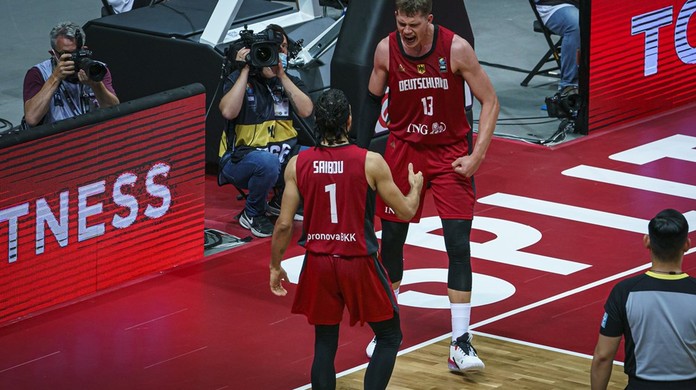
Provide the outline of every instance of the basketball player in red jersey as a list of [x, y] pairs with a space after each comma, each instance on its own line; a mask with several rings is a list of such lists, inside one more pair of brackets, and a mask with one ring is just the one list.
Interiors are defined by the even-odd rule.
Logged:
[[[396, 18], [397, 30], [379, 42], [374, 55], [374, 65], [369, 82], [369, 92], [376, 108], [387, 86], [389, 90], [389, 136], [384, 157], [390, 167], [395, 181], [402, 191], [408, 188], [405, 164], [412, 160], [416, 171], [422, 171], [425, 183], [430, 185], [437, 210], [442, 222], [444, 239], [449, 260], [447, 284], [452, 316], [452, 340], [448, 367], [455, 371], [469, 371], [482, 370], [484, 365], [471, 344], [471, 336], [468, 331], [471, 309], [472, 273], [470, 258], [470, 235], [475, 199], [472, 177], [483, 161], [493, 134], [499, 110], [498, 99], [489, 78], [480, 65], [473, 49], [468, 42], [448, 29], [433, 23], [432, 0], [396, 0]], [[378, 198], [375, 211], [382, 219], [382, 258], [397, 297], [403, 274], [403, 246], [406, 240], [409, 224], [399, 221], [393, 210]], [[464, 80], [481, 104], [478, 133], [470, 154], [466, 135], [471, 130], [466, 118]], [[410, 222], [418, 222], [421, 216], [423, 191], [419, 210]], [[367, 351], [369, 356], [374, 344], [370, 342]]]
[[412, 164], [405, 165], [408, 190], [406, 197], [394, 183], [389, 168], [381, 155], [348, 143], [348, 134], [352, 121], [349, 105], [343, 91], [331, 89], [319, 96], [315, 105], [316, 122], [321, 141], [319, 146], [303, 151], [289, 161], [284, 175], [286, 185], [272, 239], [270, 271], [270, 288], [275, 295], [284, 296], [287, 292], [280, 283], [288, 277], [280, 264], [284, 253], [291, 239], [294, 213], [302, 198], [304, 206], [303, 235], [299, 243], [306, 248], [306, 254], [291, 312], [306, 315], [309, 323], [315, 325], [315, 351], [311, 374], [312, 389], [335, 389], [336, 379], [334, 360], [338, 346], [339, 326], [345, 305], [350, 313], [350, 325], [368, 322], [376, 336], [376, 348], [366, 371], [364, 385], [366, 389], [385, 389], [391, 376], [402, 337], [397, 306], [387, 275], [377, 256], [378, 244], [374, 230], [374, 190], [393, 211], [396, 217], [406, 221], [412, 218], [418, 208], [423, 179], [422, 174], [413, 172]]

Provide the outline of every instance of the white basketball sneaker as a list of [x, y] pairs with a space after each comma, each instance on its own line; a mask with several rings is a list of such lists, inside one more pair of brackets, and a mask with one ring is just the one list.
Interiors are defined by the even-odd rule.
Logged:
[[465, 372], [480, 371], [484, 369], [485, 365], [477, 355], [477, 353], [471, 343], [473, 336], [467, 332], [451, 343], [450, 349], [450, 353], [448, 361], [448, 366], [450, 370], [455, 371]]
[[368, 358], [371, 358], [374, 352], [376, 345], [376, 337], [373, 337], [373, 338], [369, 343], [366, 348], [366, 354]]

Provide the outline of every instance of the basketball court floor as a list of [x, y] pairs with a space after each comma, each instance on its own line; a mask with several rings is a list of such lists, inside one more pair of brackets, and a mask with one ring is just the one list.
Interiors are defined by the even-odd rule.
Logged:
[[[696, 131], [693, 126], [693, 106], [637, 125], [602, 131], [553, 148], [496, 138], [476, 178], [479, 198], [472, 237], [474, 284], [472, 330], [480, 333], [582, 356], [592, 355], [605, 298], [616, 281], [649, 268], [648, 252], [640, 244], [649, 219], [664, 208], [674, 208], [686, 214], [690, 224], [692, 241], [696, 241]], [[314, 333], [303, 317], [289, 314], [295, 285], [288, 283], [289, 295], [282, 298], [272, 295], [268, 286], [269, 239], [254, 238], [240, 246], [211, 255], [195, 263], [1, 327], [0, 340], [0, 388], [17, 389], [55, 388], [116, 389], [290, 389], [308, 385]], [[422, 222], [411, 226], [405, 250], [405, 274], [400, 297], [404, 338], [402, 353], [410, 353], [446, 337], [450, 329], [445, 286], [447, 263], [441, 231], [431, 198], [427, 198]], [[242, 206], [231, 186], [218, 187], [214, 177], [206, 177], [206, 226], [243, 238], [249, 234], [233, 220]], [[343, 327], [336, 364], [338, 372], [349, 372], [366, 364], [364, 348], [371, 335], [369, 327]], [[283, 264], [295, 282], [300, 266], [302, 249], [293, 243]], [[685, 256], [684, 271], [696, 275], [694, 248]], [[428, 388], [427, 376], [412, 389]], [[445, 357], [433, 370], [446, 370]]]
[[[692, 106], [626, 127], [605, 129], [553, 146], [539, 146], [523, 138], [545, 139], [555, 131], [556, 123], [534, 119], [512, 126], [501, 123], [476, 180], [479, 201], [475, 213], [472, 247], [474, 286], [472, 332], [585, 358], [589, 366], [607, 293], [618, 280], [647, 270], [650, 258], [641, 243], [649, 219], [665, 207], [683, 211], [691, 225], [690, 239], [696, 243], [696, 106]], [[208, 255], [197, 261], [0, 327], [0, 389], [290, 389], [308, 387], [314, 332], [303, 317], [289, 313], [295, 285], [286, 282], [289, 294], [282, 298], [273, 295], [268, 288], [270, 239], [252, 238], [233, 248]], [[412, 354], [448, 337], [450, 325], [445, 286], [447, 262], [440, 224], [428, 195], [421, 223], [411, 226], [405, 250], [405, 274], [400, 296], [404, 337], [401, 356]], [[82, 23], [99, 16], [99, 1], [78, 0], [70, 11], [39, 1], [0, 0], [1, 16], [10, 43], [0, 50], [10, 62], [0, 78], [0, 116], [15, 122], [21, 117], [21, 78], [28, 67], [46, 57], [49, 27], [67, 18]], [[480, 60], [529, 68], [543, 49], [543, 41], [531, 31], [531, 15], [514, 0], [500, 0], [507, 5], [498, 9], [489, 1], [467, 0]], [[502, 117], [525, 118], [546, 114], [539, 109], [544, 97], [554, 92], [554, 79], [535, 78], [529, 88], [518, 87], [524, 75], [486, 67], [502, 100]], [[206, 177], [206, 226], [243, 239], [251, 235], [233, 219], [244, 206], [231, 186], [218, 187], [214, 176]], [[340, 376], [360, 369], [368, 362], [363, 350], [371, 337], [370, 328], [343, 326], [336, 366]], [[295, 281], [303, 250], [292, 242], [283, 265]], [[696, 275], [696, 257], [693, 247], [684, 258], [684, 272]], [[425, 374], [421, 380], [398, 388], [437, 388]], [[432, 366], [432, 372], [447, 371], [445, 355], [440, 365]], [[467, 377], [457, 377], [461, 387], [468, 387]], [[485, 372], [475, 380], [485, 388]], [[505, 49], [506, 44], [522, 50], [518, 53]]]

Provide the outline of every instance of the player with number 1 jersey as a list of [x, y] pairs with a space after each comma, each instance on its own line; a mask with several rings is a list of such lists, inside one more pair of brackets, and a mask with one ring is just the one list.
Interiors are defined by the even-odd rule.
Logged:
[[345, 307], [350, 312], [350, 325], [367, 322], [375, 333], [376, 343], [374, 358], [368, 365], [365, 375], [365, 388], [379, 390], [387, 387], [402, 338], [396, 301], [385, 270], [377, 256], [378, 247], [373, 225], [373, 204], [371, 200], [375, 191], [391, 205], [402, 220], [409, 220], [416, 211], [423, 178], [408, 165], [409, 191], [405, 196], [393, 182], [388, 166], [380, 155], [350, 144], [348, 135], [352, 121], [351, 108], [344, 93], [336, 89], [330, 89], [320, 95], [315, 104], [315, 120], [321, 140], [316, 147], [302, 152], [290, 160], [285, 172], [286, 187], [284, 192], [281, 211], [275, 226], [271, 245], [270, 286], [274, 295], [283, 296], [287, 294], [281, 283], [289, 278], [281, 265], [281, 260], [292, 236], [293, 214], [303, 199], [305, 210], [301, 243], [306, 251], [291, 312], [305, 315], [315, 329], [314, 354], [311, 372], [312, 388], [336, 388], [335, 356], [338, 349], [339, 329]]
[[369, 187], [365, 175], [366, 150], [351, 144], [346, 144], [338, 146], [313, 148], [297, 155], [297, 177], [298, 187], [304, 198], [305, 208], [303, 237], [300, 242], [308, 252], [316, 254], [330, 254], [343, 257], [372, 255], [377, 252], [378, 246], [373, 224], [374, 206], [374, 191]]

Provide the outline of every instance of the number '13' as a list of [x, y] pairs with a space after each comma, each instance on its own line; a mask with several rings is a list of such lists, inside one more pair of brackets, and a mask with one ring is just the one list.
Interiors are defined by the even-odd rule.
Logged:
[[425, 115], [432, 116], [433, 114], [433, 97], [431, 96], [426, 96], [428, 97], [423, 97], [421, 100], [423, 105], [424, 113]]

